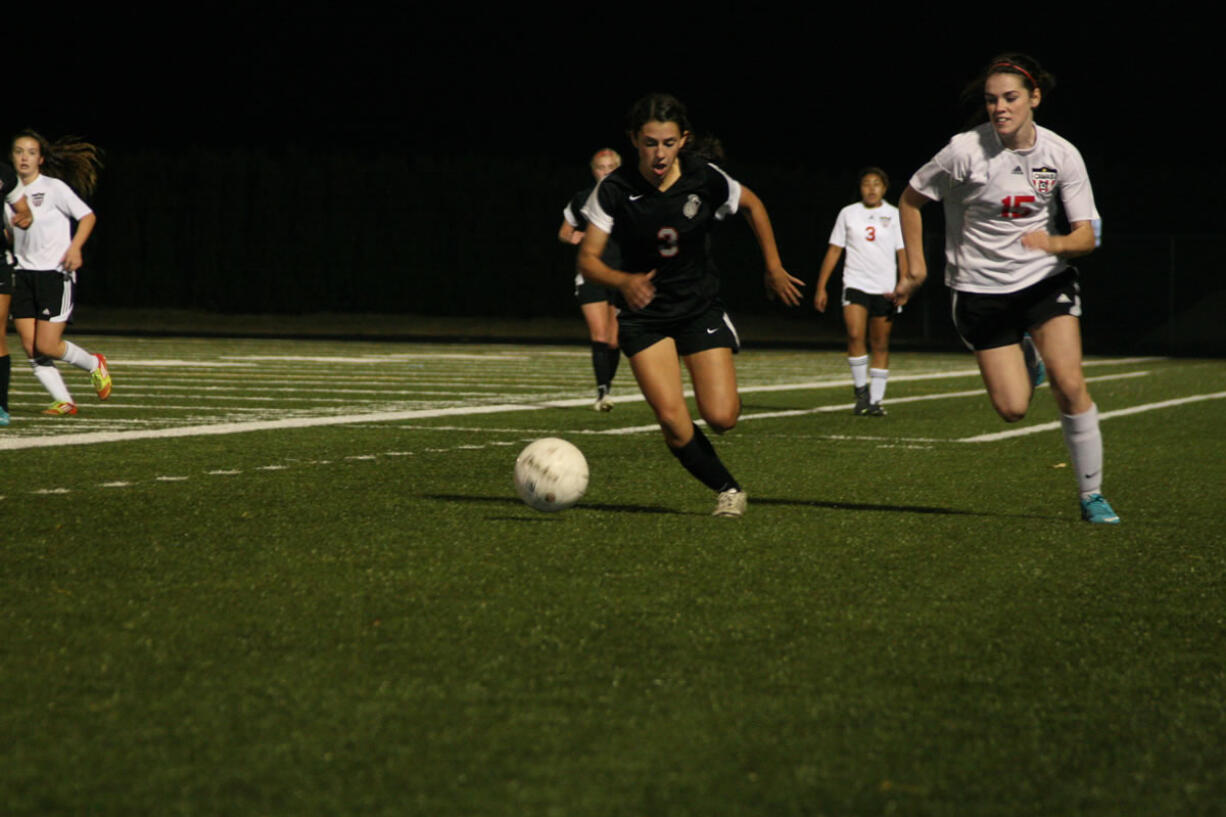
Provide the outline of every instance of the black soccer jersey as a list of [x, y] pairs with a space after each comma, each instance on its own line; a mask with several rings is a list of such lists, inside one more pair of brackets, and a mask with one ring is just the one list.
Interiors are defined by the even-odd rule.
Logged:
[[2, 201], [18, 187], [18, 178], [13, 167], [6, 163], [0, 161], [0, 201]]
[[[583, 231], [587, 229], [588, 221], [582, 211], [582, 209], [596, 186], [594, 183], [574, 194], [563, 212], [564, 219], [573, 228], [578, 231]], [[610, 240], [602, 254], [602, 261], [613, 269], [621, 269], [621, 255], [616, 241]]]
[[631, 320], [672, 321], [704, 313], [718, 295], [719, 277], [709, 250], [709, 234], [716, 222], [738, 209], [741, 186], [718, 167], [683, 151], [678, 157], [682, 176], [667, 190], [661, 191], [643, 179], [636, 166], [621, 166], [597, 186], [583, 207], [583, 215], [617, 242], [623, 258], [621, 270], [640, 274], [655, 270], [655, 299], [642, 310], [622, 314]]

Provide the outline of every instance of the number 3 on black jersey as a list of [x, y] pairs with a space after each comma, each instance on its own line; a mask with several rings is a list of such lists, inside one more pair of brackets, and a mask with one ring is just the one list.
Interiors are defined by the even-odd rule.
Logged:
[[679, 251], [679, 235], [676, 229], [671, 227], [662, 227], [657, 234], [659, 245], [658, 251], [660, 256], [667, 258], [675, 257]]

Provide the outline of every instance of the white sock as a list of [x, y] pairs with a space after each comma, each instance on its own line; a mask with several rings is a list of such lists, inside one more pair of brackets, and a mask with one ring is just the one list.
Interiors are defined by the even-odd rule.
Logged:
[[[30, 363], [36, 377], [56, 402], [74, 402], [66, 386], [61, 375], [52, 361], [45, 365], [41, 365], [32, 359]], [[44, 359], [50, 361], [49, 357]]]
[[864, 387], [868, 382], [868, 355], [864, 355], [857, 357], [849, 357], [848, 361], [851, 371], [854, 387], [858, 389]]
[[1103, 459], [1103, 447], [1096, 404], [1092, 404], [1091, 408], [1085, 412], [1075, 415], [1061, 415], [1061, 424], [1064, 438], [1073, 466], [1076, 470], [1081, 498], [1088, 498], [1091, 494], [1100, 493], [1102, 481]]
[[870, 384], [870, 403], [875, 404], [881, 403], [885, 395], [888, 376], [888, 369], [869, 368]]
[[91, 373], [98, 366], [97, 358], [93, 355], [88, 353], [70, 341], [65, 341], [65, 352], [61, 360]]

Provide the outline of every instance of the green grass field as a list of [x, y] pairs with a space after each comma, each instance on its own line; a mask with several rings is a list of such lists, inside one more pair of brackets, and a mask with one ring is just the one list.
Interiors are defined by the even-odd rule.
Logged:
[[[623, 363], [612, 414], [590, 410], [588, 355], [581, 347], [78, 338], [111, 359], [116, 393], [100, 405], [81, 371], [64, 370], [82, 411], [72, 419], [39, 416], [48, 400], [22, 365], [14, 365], [13, 425], [0, 431], [0, 810], [8, 815], [1199, 815], [1226, 814], [1226, 541], [1220, 521], [1226, 497], [1226, 361], [1096, 358], [1086, 362], [1107, 445], [1106, 493], [1124, 521], [1118, 528], [1082, 524], [1051, 397], [1042, 389], [1027, 420], [1009, 427], [993, 414], [969, 355], [895, 354], [885, 419], [851, 417], [845, 358], [837, 352], [746, 351], [737, 359], [745, 410], [740, 427], [714, 443], [751, 497], [744, 520], [711, 519], [714, 498], [668, 455]], [[558, 515], [537, 514], [515, 499], [510, 472], [517, 450], [539, 436], [564, 436], [586, 452], [593, 480], [581, 505]]]

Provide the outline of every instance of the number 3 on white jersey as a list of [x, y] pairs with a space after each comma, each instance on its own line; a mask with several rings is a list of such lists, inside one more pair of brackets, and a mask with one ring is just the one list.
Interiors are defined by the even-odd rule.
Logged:
[[658, 231], [657, 236], [660, 245], [658, 249], [660, 256], [667, 258], [675, 257], [679, 251], [679, 235], [676, 229], [671, 227], [663, 227]]

